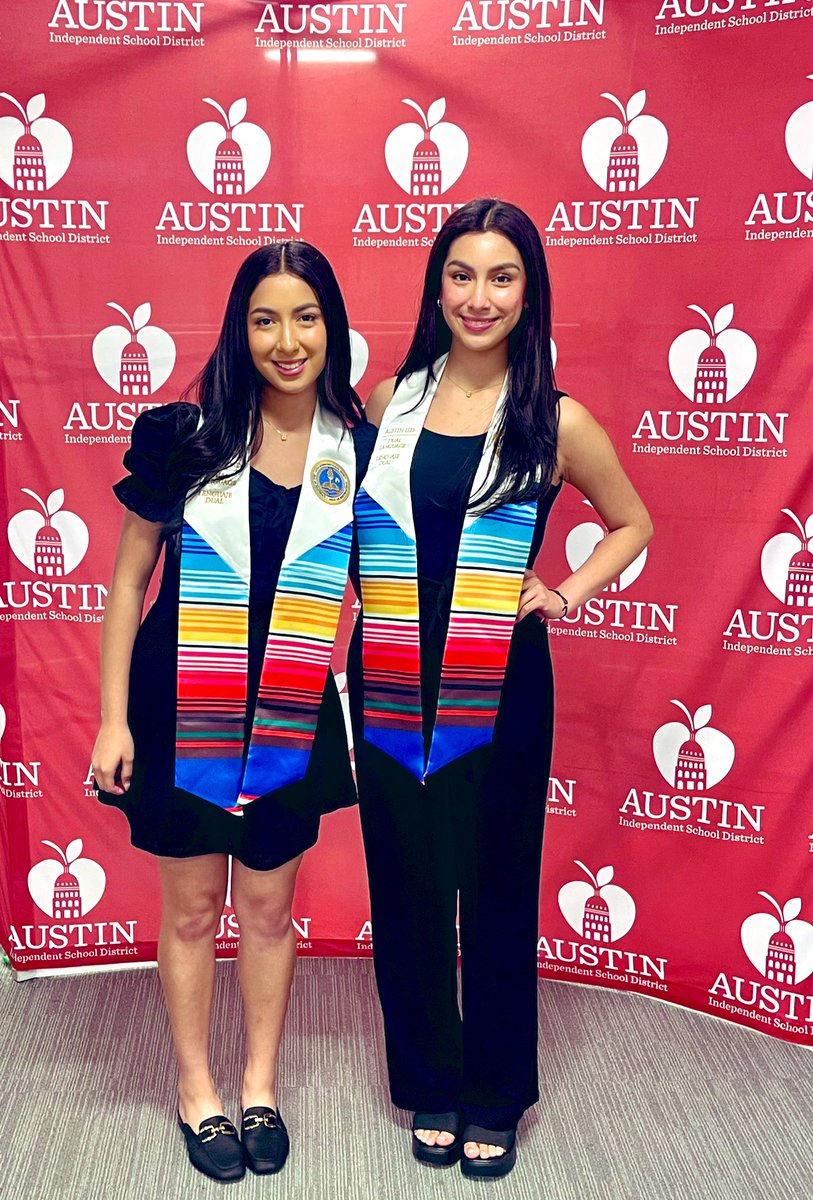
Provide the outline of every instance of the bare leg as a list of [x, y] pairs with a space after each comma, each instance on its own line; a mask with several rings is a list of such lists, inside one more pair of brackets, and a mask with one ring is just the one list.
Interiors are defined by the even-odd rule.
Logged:
[[234, 861], [232, 877], [232, 901], [240, 927], [238, 969], [245, 1009], [247, 1056], [242, 1095], [242, 1108], [263, 1105], [277, 1108], [277, 1059], [296, 961], [295, 933], [291, 921], [291, 909], [297, 873], [302, 855], [271, 871], [253, 871]]
[[215, 965], [214, 940], [225, 899], [227, 882], [227, 859], [225, 855], [206, 855], [187, 859], [161, 858], [160, 863], [164, 902], [158, 949], [159, 970], [179, 1068], [179, 1108], [182, 1119], [197, 1132], [202, 1121], [224, 1111], [212, 1078], [209, 1063], [209, 1032]]

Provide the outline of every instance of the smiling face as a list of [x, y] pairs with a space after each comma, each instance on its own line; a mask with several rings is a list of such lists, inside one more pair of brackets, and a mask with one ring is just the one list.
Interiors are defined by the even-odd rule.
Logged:
[[526, 285], [526, 271], [519, 251], [507, 237], [495, 231], [465, 233], [451, 243], [443, 269], [441, 287], [441, 305], [444, 317], [454, 337], [468, 349], [491, 350], [506, 341], [522, 316]]
[[283, 273], [263, 278], [250, 296], [247, 319], [248, 343], [254, 366], [265, 381], [266, 389], [282, 395], [299, 396], [310, 393], [316, 398], [316, 383], [326, 364], [327, 350], [327, 331], [324, 316], [315, 292], [304, 280], [294, 275]]

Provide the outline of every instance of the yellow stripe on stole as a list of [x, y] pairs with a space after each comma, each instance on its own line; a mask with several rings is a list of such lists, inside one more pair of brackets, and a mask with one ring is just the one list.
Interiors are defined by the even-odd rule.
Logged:
[[453, 607], [460, 609], [488, 610], [497, 613], [510, 613], [516, 610], [522, 583], [522, 576], [507, 577], [495, 574], [466, 571], [458, 576], [453, 597]]
[[364, 607], [369, 616], [418, 616], [418, 599], [417, 580], [411, 579], [404, 581], [365, 581], [363, 588]]
[[300, 633], [312, 636], [332, 638], [335, 632], [342, 603], [331, 600], [322, 600], [311, 598], [278, 596], [274, 605], [273, 613], [272, 630], [277, 633]]
[[248, 609], [224, 609], [195, 606], [186, 606], [182, 604], [179, 609], [179, 643], [201, 643], [235, 645], [245, 645], [247, 640], [248, 620]]

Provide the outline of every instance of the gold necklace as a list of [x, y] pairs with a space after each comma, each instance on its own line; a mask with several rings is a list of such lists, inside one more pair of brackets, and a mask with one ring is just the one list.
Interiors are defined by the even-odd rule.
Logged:
[[283, 443], [287, 441], [289, 434], [287, 431], [281, 430], [264, 417], [262, 417], [263, 423], [274, 431], [280, 438]]
[[470, 399], [475, 393], [491, 389], [502, 385], [505, 376], [491, 384], [469, 390], [449, 375], [447, 370], [444, 375], [453, 385], [457, 387], [465, 393], [466, 397]]

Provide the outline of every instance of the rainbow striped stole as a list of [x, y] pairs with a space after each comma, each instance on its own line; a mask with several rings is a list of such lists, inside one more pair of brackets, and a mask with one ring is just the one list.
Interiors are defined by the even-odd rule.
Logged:
[[352, 539], [352, 507], [356, 473], [353, 437], [337, 417], [317, 406], [310, 436], [303, 484], [274, 597], [253, 725], [247, 729], [248, 608], [250, 571], [249, 468], [233, 479], [212, 482], [186, 504], [182, 531], [177, 681], [178, 690], [175, 785], [235, 814], [257, 797], [302, 778], [307, 770], [319, 711], [329, 668], [347, 580]]
[[[537, 500], [506, 504], [487, 514], [467, 512], [458, 552], [449, 626], [444, 652], [437, 713], [427, 762], [422, 727], [417, 559], [409, 480], [412, 457], [437, 383], [425, 390], [426, 374], [422, 372], [403, 380], [384, 416], [370, 467], [355, 503], [364, 619], [365, 740], [390, 755], [421, 780], [454, 760], [492, 740], [525, 569], [529, 558], [537, 511]], [[493, 448], [505, 393], [498, 401], [470, 494], [476, 495], [487, 482], [493, 469]], [[439, 380], [446, 358], [434, 365]]]

